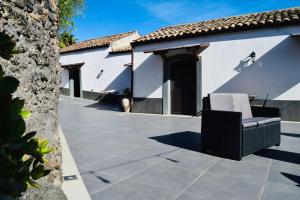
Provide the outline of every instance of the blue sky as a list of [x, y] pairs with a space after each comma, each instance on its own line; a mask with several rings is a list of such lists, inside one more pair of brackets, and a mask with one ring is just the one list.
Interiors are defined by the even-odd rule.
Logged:
[[300, 0], [216, 0], [86, 0], [86, 4], [83, 15], [75, 19], [75, 26], [74, 35], [80, 41], [112, 34], [130, 31], [137, 30], [144, 35], [157, 29], [164, 26], [202, 21], [216, 18], [237, 15], [247, 13], [257, 12], [291, 7], [300, 6]]

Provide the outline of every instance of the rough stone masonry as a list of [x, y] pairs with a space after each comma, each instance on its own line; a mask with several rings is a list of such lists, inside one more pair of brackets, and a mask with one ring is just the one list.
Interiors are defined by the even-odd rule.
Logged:
[[60, 188], [62, 179], [61, 174], [61, 152], [58, 134], [58, 119], [57, 112], [59, 92], [59, 62], [58, 33], [58, 0], [0, 0], [0, 32], [9, 36], [16, 41], [16, 47], [20, 52], [8, 60], [0, 58], [0, 64], [8, 76], [9, 74], [19, 79], [21, 85], [15, 95], [25, 99], [26, 103], [26, 108], [32, 112], [31, 118], [27, 120], [27, 131], [38, 131], [38, 137], [49, 139], [49, 144], [57, 149], [48, 158], [50, 162], [46, 165], [54, 171], [51, 174], [41, 180], [42, 188], [37, 190], [32, 190], [23, 197], [27, 199], [63, 199], [65, 198]]

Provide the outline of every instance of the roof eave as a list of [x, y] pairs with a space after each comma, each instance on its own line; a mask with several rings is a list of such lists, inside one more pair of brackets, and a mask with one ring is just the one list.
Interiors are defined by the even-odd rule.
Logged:
[[188, 39], [198, 37], [213, 35], [216, 35], [229, 33], [244, 32], [248, 31], [265, 29], [270, 28], [282, 27], [291, 26], [295, 26], [300, 25], [300, 22], [298, 21], [290, 21], [292, 22], [278, 23], [269, 24], [257, 25], [251, 25], [245, 28], [246, 27], [237, 27], [226, 30], [215, 31], [211, 31], [192, 34], [186, 34], [177, 36], [162, 38], [155, 39], [142, 41], [134, 42], [131, 43], [132, 47], [140, 46], [164, 41], [171, 41], [183, 39]]
[[113, 51], [109, 52], [110, 55], [121, 54], [128, 54], [132, 52], [132, 50], [126, 50], [122, 51]]
[[76, 52], [80, 51], [84, 51], [87, 50], [100, 48], [109, 47], [109, 44], [107, 44], [105, 45], [97, 46], [93, 47], [89, 47], [77, 49], [66, 51], [62, 51], [64, 52], [60, 51], [60, 54], [64, 54]]

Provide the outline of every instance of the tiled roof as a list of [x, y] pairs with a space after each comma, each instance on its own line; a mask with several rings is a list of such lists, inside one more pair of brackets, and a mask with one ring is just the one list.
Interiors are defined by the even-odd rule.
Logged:
[[66, 53], [81, 50], [89, 49], [93, 48], [104, 47], [108, 46], [112, 43], [128, 36], [137, 32], [133, 31], [133, 32], [129, 32], [118, 34], [107, 36], [95, 39], [92, 39], [77, 43], [69, 46], [60, 50], [60, 53]]
[[109, 53], [111, 54], [126, 53], [130, 53], [132, 51], [132, 47], [130, 46], [126, 46], [128, 47], [117, 48], [111, 49], [113, 50]]
[[261, 28], [274, 27], [288, 25], [300, 25], [300, 7], [295, 7], [281, 10], [277, 10], [265, 12], [249, 14], [218, 19], [206, 21], [195, 23], [178, 25], [166, 27], [160, 29], [136, 40], [132, 43], [135, 45], [160, 41], [179, 39], [184, 38], [188, 38], [200, 36], [207, 35], [230, 32], [243, 31], [256, 29]]

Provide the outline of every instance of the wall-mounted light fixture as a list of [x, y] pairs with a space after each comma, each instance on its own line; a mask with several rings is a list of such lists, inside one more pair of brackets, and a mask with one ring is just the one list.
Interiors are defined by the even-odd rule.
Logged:
[[252, 54], [249, 55], [250, 60], [251, 58], [252, 63], [254, 63], [256, 59], [256, 53], [254, 51], [250, 53]]
[[103, 74], [104, 70], [102, 68], [101, 70], [98, 74], [96, 78], [99, 79], [102, 74]]

